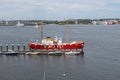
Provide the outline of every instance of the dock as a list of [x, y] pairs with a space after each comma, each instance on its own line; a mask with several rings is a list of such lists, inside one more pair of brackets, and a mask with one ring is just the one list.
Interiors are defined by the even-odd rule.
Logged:
[[[14, 51], [19, 54], [25, 55], [25, 54], [29, 52], [33, 53], [31, 52], [36, 52], [40, 54], [41, 55], [48, 55], [49, 52], [61, 51], [62, 55], [63, 54], [66, 52], [72, 51], [70, 50], [72, 49], [67, 50], [69, 49], [58, 50], [60, 49], [56, 49], [48, 50], [50, 49], [43, 50], [39, 50], [31, 49], [28, 45], [24, 44], [13, 44], [9, 45], [11, 44], [7, 45], [9, 44], [2, 45], [1, 43], [0, 48], [0, 54], [3, 54], [9, 51], [10, 50]], [[83, 51], [83, 49], [77, 49], [77, 47], [74, 51], [80, 52], [81, 54], [85, 53]]]

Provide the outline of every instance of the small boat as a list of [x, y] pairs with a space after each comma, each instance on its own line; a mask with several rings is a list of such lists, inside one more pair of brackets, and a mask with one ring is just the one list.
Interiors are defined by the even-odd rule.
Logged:
[[30, 55], [37, 55], [41, 53], [39, 52], [28, 52], [25, 54]]
[[70, 52], [65, 52], [65, 55], [77, 55], [81, 53], [78, 51], [68, 51]]
[[16, 26], [21, 27], [25, 26], [23, 25], [25, 24], [21, 23], [18, 21], [16, 25]]
[[5, 55], [17, 55], [18, 53], [12, 50], [7, 50], [9, 51], [2, 53]]
[[62, 55], [64, 53], [60, 51], [55, 51], [53, 52], [48, 52], [48, 55]]

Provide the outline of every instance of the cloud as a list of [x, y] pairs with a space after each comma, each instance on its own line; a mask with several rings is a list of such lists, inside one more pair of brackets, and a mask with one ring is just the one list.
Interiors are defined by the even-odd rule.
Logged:
[[[3, 16], [8, 16], [6, 17], [12, 16], [17, 18], [19, 16], [29, 17], [33, 17], [33, 16], [37, 18], [37, 16], [41, 17], [42, 16], [49, 16], [47, 15], [54, 16], [67, 16], [65, 15], [70, 16], [85, 16], [91, 14], [97, 14], [99, 11], [99, 15], [101, 12], [101, 15], [105, 16], [105, 14], [103, 15], [101, 11], [105, 12], [107, 11], [111, 13], [118, 12], [120, 11], [119, 4], [120, 6], [120, 0], [91, 0], [87, 1], [89, 0], [58, 0], [60, 1], [56, 0], [1, 0], [0, 3], [0, 11], [1, 9], [0, 15]], [[114, 5], [118, 4], [117, 5], [117, 6]], [[26, 16], [24, 15], [27, 14]], [[78, 14], [79, 13], [81, 14]], [[85, 14], [87, 15], [84, 15]]]

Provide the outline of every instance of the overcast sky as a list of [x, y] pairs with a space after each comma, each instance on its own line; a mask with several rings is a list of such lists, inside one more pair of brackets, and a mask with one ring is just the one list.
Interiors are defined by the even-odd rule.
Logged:
[[92, 19], [97, 18], [120, 18], [120, 0], [0, 0], [0, 20], [23, 19], [25, 20], [30, 19], [35, 19], [40, 20], [38, 19], [51, 20], [58, 20], [69, 19], [74, 18], [74, 19], [78, 18], [82, 19], [81, 18], [85, 19], [88, 18]]

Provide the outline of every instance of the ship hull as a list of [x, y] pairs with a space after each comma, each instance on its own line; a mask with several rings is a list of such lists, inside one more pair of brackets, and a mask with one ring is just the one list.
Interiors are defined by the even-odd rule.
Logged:
[[78, 42], [73, 44], [67, 43], [63, 43], [58, 45], [58, 44], [47, 45], [38, 43], [30, 43], [28, 44], [31, 49], [38, 50], [42, 50], [51, 51], [55, 50], [55, 51], [59, 50], [63, 51], [61, 50], [65, 51], [69, 51], [74, 50], [72, 51], [77, 50], [77, 51], [81, 50], [79, 51], [83, 50], [84, 46], [84, 42]]

